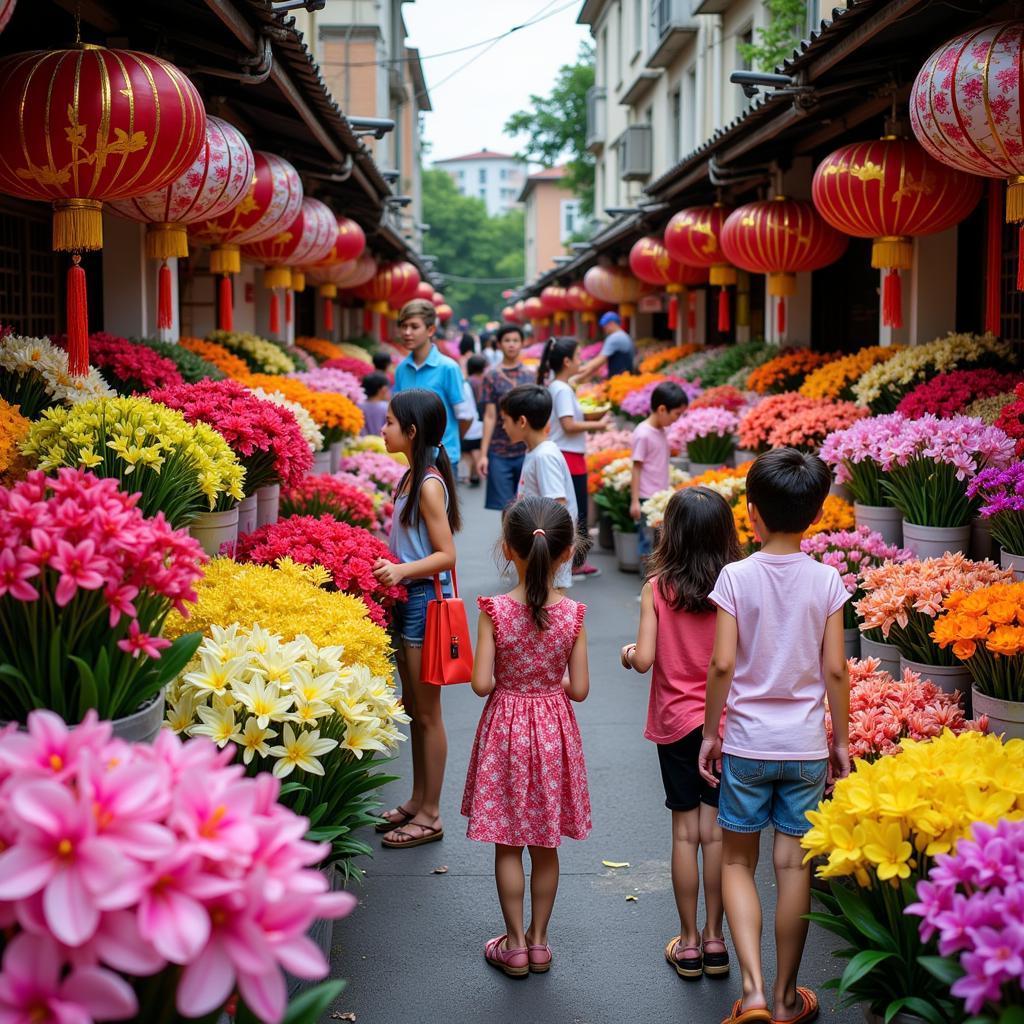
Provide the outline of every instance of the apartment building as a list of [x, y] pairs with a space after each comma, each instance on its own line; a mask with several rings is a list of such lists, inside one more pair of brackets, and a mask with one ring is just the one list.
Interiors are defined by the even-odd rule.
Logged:
[[486, 203], [488, 216], [497, 216], [507, 212], [517, 204], [526, 178], [526, 164], [512, 155], [492, 151], [486, 148], [475, 152], [437, 161], [433, 164], [434, 168], [446, 171], [452, 178], [461, 195], [481, 199]]
[[379, 140], [367, 135], [362, 141], [370, 148], [379, 167], [398, 173], [392, 184], [394, 193], [412, 198], [405, 207], [395, 206], [389, 214], [399, 232], [417, 249], [422, 248], [421, 130], [420, 115], [432, 109], [418, 49], [409, 46], [402, 10], [404, 4], [415, 0], [327, 0], [324, 9], [316, 12], [296, 11], [296, 24], [320, 66], [324, 81], [338, 105], [351, 117], [387, 118], [396, 122], [396, 129]]
[[542, 170], [528, 176], [518, 198], [524, 210], [525, 280], [531, 280], [537, 275], [556, 266], [556, 259], [564, 255], [570, 242], [582, 230], [581, 199], [565, 187], [566, 167], [560, 166]]

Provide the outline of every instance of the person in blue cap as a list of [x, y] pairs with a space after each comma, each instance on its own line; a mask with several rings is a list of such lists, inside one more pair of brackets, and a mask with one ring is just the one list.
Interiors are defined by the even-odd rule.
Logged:
[[600, 317], [599, 324], [606, 336], [601, 351], [583, 365], [575, 378], [576, 383], [587, 381], [596, 375], [602, 366], [607, 366], [609, 376], [624, 373], [633, 373], [636, 350], [633, 339], [622, 327], [622, 322], [619, 314], [609, 310]]

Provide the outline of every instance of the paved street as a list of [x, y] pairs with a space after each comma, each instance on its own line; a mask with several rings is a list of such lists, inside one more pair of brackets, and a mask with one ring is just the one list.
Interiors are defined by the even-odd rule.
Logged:
[[[486, 965], [481, 954], [485, 940], [503, 931], [492, 875], [492, 847], [465, 839], [465, 820], [458, 813], [470, 747], [483, 702], [466, 686], [448, 688], [444, 696], [450, 751], [443, 806], [446, 836], [442, 842], [407, 851], [379, 850], [369, 864], [357, 911], [335, 927], [334, 974], [349, 981], [333, 1012], [354, 1012], [359, 1023], [456, 1021], [460, 1024], [620, 1024], [626, 1022], [718, 1024], [739, 992], [738, 969], [726, 980], [682, 981], [663, 960], [662, 946], [679, 929], [669, 882], [669, 822], [654, 747], [642, 737], [648, 679], [620, 670], [618, 648], [636, 635], [638, 578], [617, 572], [610, 554], [595, 556], [605, 575], [575, 588], [573, 596], [588, 603], [591, 697], [576, 709], [584, 739], [593, 807], [594, 832], [586, 842], [565, 841], [561, 849], [562, 878], [550, 933], [555, 960], [551, 973], [512, 980]], [[498, 530], [498, 514], [482, 510], [483, 490], [463, 491], [468, 526], [459, 537], [459, 576], [475, 627], [475, 595], [500, 592], [491, 552]], [[812, 926], [802, 981], [822, 994], [822, 1020], [851, 1024], [862, 1019], [859, 1011], [831, 1012], [834, 996], [820, 987], [833, 971], [829, 935]], [[773, 903], [769, 845], [762, 854], [763, 887], [768, 903]], [[408, 795], [401, 781], [384, 792], [389, 807]], [[629, 869], [604, 869], [602, 860], [629, 861]], [[395, 773], [408, 771], [408, 751], [403, 749]], [[771, 930], [771, 905], [765, 920], [766, 934]]]

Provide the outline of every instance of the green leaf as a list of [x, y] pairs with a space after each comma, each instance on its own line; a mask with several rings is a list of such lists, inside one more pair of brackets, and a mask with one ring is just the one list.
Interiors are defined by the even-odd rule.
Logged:
[[170, 647], [163, 651], [157, 663], [158, 671], [159, 685], [162, 686], [179, 675], [192, 658], [203, 639], [203, 633], [195, 632], [183, 635], [173, 642]]
[[330, 980], [322, 983], [302, 993], [290, 1003], [282, 1024], [317, 1024], [321, 1016], [340, 995], [345, 986], [344, 980]]
[[103, 716], [105, 709], [100, 708], [96, 684], [91, 668], [84, 660], [71, 654], [68, 659], [79, 669], [79, 692], [77, 714], [78, 720], [82, 719], [89, 708], [96, 709]]
[[878, 922], [860, 895], [842, 886], [834, 886], [833, 891], [842, 913], [857, 930], [879, 948], [895, 953], [897, 948], [894, 938], [887, 929]]
[[1002, 1011], [998, 1019], [998, 1024], [1024, 1024], [1024, 1007], [1018, 1005], [1006, 1007]]
[[905, 1009], [910, 1011], [931, 1024], [949, 1024], [949, 1019], [931, 1003], [918, 997], [911, 996], [898, 999], [889, 1003], [883, 1016], [888, 1023], [896, 1013]]
[[963, 976], [964, 972], [960, 965], [951, 959], [935, 956], [923, 956], [918, 958], [918, 963], [922, 966], [935, 978], [949, 987], [957, 980]]
[[863, 950], [851, 959], [843, 973], [839, 987], [840, 992], [845, 992], [861, 978], [868, 974], [880, 963], [892, 957], [893, 953], [876, 950]]
[[836, 915], [814, 912], [804, 915], [804, 919], [814, 923], [850, 942], [854, 941], [853, 933], [844, 919]]

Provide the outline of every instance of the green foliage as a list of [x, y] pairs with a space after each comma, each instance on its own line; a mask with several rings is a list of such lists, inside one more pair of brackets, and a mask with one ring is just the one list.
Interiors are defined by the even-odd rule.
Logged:
[[[345, 982], [341, 980], [330, 980], [322, 983], [297, 995], [290, 1001], [282, 1024], [318, 1024], [332, 1003], [339, 997], [345, 986]], [[235, 1019], [238, 1024], [262, 1024], [259, 1020], [245, 1004], [240, 1003]]]
[[186, 383], [194, 383], [202, 379], [219, 380], [225, 379], [226, 375], [211, 363], [180, 345], [151, 338], [138, 338], [131, 341], [145, 346], [174, 362]]
[[724, 384], [734, 375], [771, 357], [770, 353], [778, 354], [777, 346], [770, 348], [762, 341], [753, 341], [729, 346], [723, 349], [720, 355], [708, 361], [698, 374], [702, 386], [708, 388]]
[[[483, 200], [460, 195], [449, 173], [442, 170], [428, 170], [423, 173], [423, 217], [430, 226], [424, 248], [437, 258], [437, 265], [442, 273], [459, 277], [481, 279], [522, 279], [524, 272], [524, 224], [522, 210], [514, 210], [499, 217], [489, 217]], [[510, 283], [480, 284], [450, 280], [442, 286], [446, 299], [458, 318], [483, 315], [489, 318], [504, 304], [500, 294]]]
[[755, 69], [771, 72], [790, 56], [804, 34], [806, 26], [807, 13], [805, 0], [765, 0], [765, 7], [769, 16], [769, 22], [766, 27], [757, 29], [758, 43], [742, 44], [738, 47], [741, 58], [750, 62]]
[[546, 96], [530, 95], [530, 108], [514, 113], [505, 124], [504, 131], [513, 136], [526, 135], [528, 139], [522, 157], [549, 167], [565, 162], [568, 172], [563, 185], [580, 198], [584, 215], [592, 215], [594, 206], [595, 158], [586, 148], [587, 114], [586, 93], [595, 84], [594, 49], [591, 43], [583, 42], [576, 63], [562, 66], [551, 92]]

